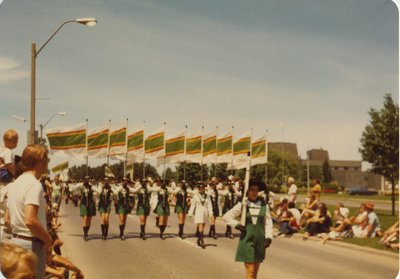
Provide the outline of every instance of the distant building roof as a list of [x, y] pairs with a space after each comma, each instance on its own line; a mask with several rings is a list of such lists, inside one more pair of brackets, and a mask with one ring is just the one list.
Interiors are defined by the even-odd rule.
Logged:
[[[330, 160], [328, 161], [330, 168], [340, 167], [341, 168], [346, 168], [344, 167], [351, 168], [359, 168], [361, 171], [362, 161], [346, 160]], [[309, 164], [311, 165], [309, 166], [317, 166], [322, 167], [324, 160], [310, 160]], [[302, 159], [301, 161], [301, 165], [307, 165], [307, 161], [306, 159]]]
[[308, 151], [307, 150], [308, 158], [313, 161], [325, 161], [326, 159], [329, 160], [329, 155], [328, 151], [321, 148], [322, 149], [312, 149]]

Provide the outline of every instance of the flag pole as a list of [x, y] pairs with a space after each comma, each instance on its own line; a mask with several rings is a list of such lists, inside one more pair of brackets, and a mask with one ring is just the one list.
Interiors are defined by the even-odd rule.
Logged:
[[109, 126], [108, 141], [108, 145], [107, 160], [107, 166], [109, 166], [110, 150], [110, 142], [111, 126], [111, 119], [109, 119]]
[[233, 141], [234, 137], [234, 125], [232, 125], [232, 137], [231, 152], [231, 175], [233, 175], [233, 151], [234, 139]]
[[165, 186], [166, 180], [165, 166], [166, 164], [166, 153], [165, 155], [166, 151], [165, 153], [166, 149], [165, 149], [166, 147], [165, 132], [166, 121], [165, 123], [164, 121], [164, 130], [163, 128], [164, 132], [164, 158], [163, 162], [164, 160], [163, 165], [163, 182]]
[[247, 155], [248, 155], [248, 164], [246, 168], [245, 180], [245, 184], [242, 202], [242, 209], [240, 225], [245, 226], [246, 222], [247, 199], [247, 192], [249, 188], [250, 185], [249, 184], [251, 172], [251, 166], [252, 148], [252, 144], [253, 128], [251, 128], [251, 132], [250, 149]]
[[267, 160], [265, 166], [265, 183], [267, 186], [268, 182], [267, 184], [268, 175], [268, 129], [266, 129], [266, 155], [265, 155], [267, 158]]
[[187, 131], [187, 125], [185, 125], [185, 133], [184, 148], [184, 160], [183, 164], [184, 162], [183, 168], [184, 166], [183, 180], [186, 180], [186, 147]]
[[127, 175], [127, 168], [128, 152], [128, 146], [127, 148], [128, 144], [128, 118], [126, 118], [126, 129], [125, 146], [125, 154], [124, 169], [124, 173], [123, 177], [126, 177]]
[[144, 181], [145, 177], [145, 121], [143, 121], [143, 168], [142, 172], [143, 170], [143, 176], [142, 178]]
[[88, 119], [86, 119], [86, 176], [88, 176]]
[[201, 182], [203, 182], [203, 144], [204, 130], [204, 126], [202, 126], [202, 130], [201, 143], [201, 158], [200, 163], [201, 171], [200, 169], [201, 173]]
[[216, 152], [215, 157], [216, 155], [215, 160], [214, 173], [214, 177], [217, 178], [217, 166], [218, 162], [217, 164], [218, 160], [218, 124], [216, 127]]

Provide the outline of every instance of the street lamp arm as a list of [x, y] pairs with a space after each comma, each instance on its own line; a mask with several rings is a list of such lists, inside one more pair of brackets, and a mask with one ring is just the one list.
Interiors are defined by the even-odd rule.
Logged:
[[42, 128], [46, 127], [46, 126], [54, 116], [58, 115], [60, 113], [56, 113], [54, 114], [47, 120], [45, 124], [42, 125]]
[[40, 52], [48, 43], [58, 32], [65, 24], [73, 22], [76, 22], [76, 20], [70, 20], [63, 22], [59, 27], [49, 38], [36, 52], [35, 57], [37, 57]]

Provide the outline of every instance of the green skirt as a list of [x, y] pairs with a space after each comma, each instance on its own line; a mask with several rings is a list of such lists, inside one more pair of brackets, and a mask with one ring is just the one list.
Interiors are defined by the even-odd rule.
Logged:
[[90, 204], [88, 209], [88, 207], [87, 207], [83, 204], [81, 204], [80, 207], [80, 216], [95, 216], [96, 214], [96, 209], [94, 204]]
[[99, 205], [98, 210], [100, 214], [106, 213], [110, 213], [111, 211], [111, 204], [109, 205], [105, 208], [104, 206], [100, 206]]
[[154, 210], [154, 214], [155, 213], [159, 216], [169, 216], [170, 214], [169, 206], [168, 206], [165, 208], [160, 205], [157, 205], [156, 209]]
[[141, 215], [149, 216], [150, 211], [150, 207], [148, 206], [149, 207], [138, 206], [137, 208], [136, 215], [143, 216]]
[[241, 234], [236, 254], [235, 260], [238, 262], [244, 262], [248, 263], [261, 262], [265, 259], [265, 253], [264, 242], [265, 240], [264, 231], [259, 227], [251, 224], [246, 226], [246, 231]]
[[130, 206], [126, 206], [120, 205], [122, 206], [117, 206], [116, 209], [116, 213], [119, 214], [127, 214], [131, 213], [132, 209]]
[[179, 205], [176, 205], [175, 208], [175, 213], [179, 214], [182, 213], [187, 214], [189, 209], [187, 206], [183, 207]]

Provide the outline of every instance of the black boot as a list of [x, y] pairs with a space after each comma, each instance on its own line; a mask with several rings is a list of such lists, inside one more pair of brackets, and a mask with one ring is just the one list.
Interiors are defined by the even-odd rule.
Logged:
[[213, 228], [213, 238], [216, 239], [218, 238], [215, 227], [215, 225], [211, 225], [213, 226], [212, 230]]
[[232, 227], [231, 226], [227, 226], [229, 227], [228, 231], [229, 229], [229, 238], [234, 239], [234, 235], [232, 233]]
[[184, 239], [185, 238], [183, 234], [183, 232], [184, 224], [179, 224], [179, 233], [178, 234], [181, 239]]
[[198, 246], [204, 249], [205, 247], [204, 243], [204, 239], [203, 232], [199, 232], [197, 243]]
[[163, 241], [165, 238], [163, 234], [165, 230], [166, 226], [164, 225], [159, 225], [160, 231], [160, 237]]
[[83, 227], [84, 235], [83, 237], [85, 241], [88, 241], [88, 231], [89, 227], [87, 226], [85, 226]]
[[124, 233], [124, 229], [125, 225], [121, 225], [119, 226], [120, 232], [120, 236], [121, 240], [125, 240]]
[[102, 239], [103, 240], [105, 240], [105, 225], [103, 224], [101, 224]]
[[159, 218], [157, 215], [156, 220], [156, 227], [159, 227]]
[[105, 241], [107, 239], [109, 224], [106, 224], [105, 227]]
[[229, 237], [229, 230], [230, 226], [228, 224], [226, 227], [225, 237]]
[[140, 237], [144, 240], [146, 240], [145, 231], [145, 225], [141, 225], [141, 230]]
[[210, 225], [209, 234], [208, 235], [209, 237], [213, 237], [213, 226], [215, 225]]
[[197, 225], [196, 230], [195, 236], [198, 237], [199, 237], [199, 229]]

